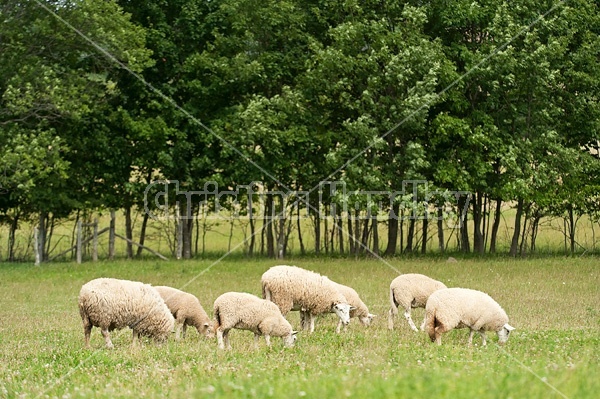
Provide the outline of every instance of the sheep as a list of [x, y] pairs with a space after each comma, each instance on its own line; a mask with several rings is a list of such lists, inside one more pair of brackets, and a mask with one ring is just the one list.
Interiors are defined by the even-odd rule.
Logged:
[[478, 331], [482, 338], [482, 345], [486, 345], [486, 338], [485, 331], [495, 331], [499, 339], [499, 345], [507, 342], [510, 332], [515, 329], [508, 324], [508, 316], [498, 303], [487, 294], [476, 290], [461, 288], [449, 288], [436, 291], [429, 298], [426, 305], [426, 313], [424, 325], [431, 340], [441, 346], [441, 334], [456, 328], [470, 328], [468, 344], [472, 344], [473, 332]]
[[208, 337], [212, 336], [210, 319], [200, 303], [197, 297], [192, 294], [167, 286], [154, 286], [165, 302], [175, 319], [176, 324], [175, 329], [175, 336], [176, 340], [180, 340], [180, 329], [182, 338], [185, 338], [187, 326], [195, 327], [199, 334]]
[[165, 342], [174, 326], [174, 319], [165, 302], [154, 288], [150, 285], [139, 282], [109, 278], [99, 278], [90, 281], [82, 286], [78, 301], [79, 309], [83, 324], [86, 348], [90, 348], [90, 337], [92, 328], [97, 327], [101, 329], [107, 348], [111, 349], [114, 347], [111, 341], [109, 332], [115, 329], [119, 329], [129, 326], [133, 331], [133, 343], [134, 347], [142, 335], [151, 337], [158, 342]]
[[297, 310], [301, 312], [302, 329], [314, 332], [315, 315], [333, 312], [338, 316], [343, 324], [348, 325], [350, 318], [349, 312], [352, 308], [344, 296], [339, 292], [328, 278], [317, 273], [294, 266], [281, 265], [271, 267], [261, 277], [263, 298], [273, 302], [278, 306], [284, 316], [291, 310]]
[[393, 318], [398, 314], [398, 310], [400, 306], [404, 309], [404, 316], [408, 322], [412, 330], [418, 331], [411, 317], [411, 308], [424, 308], [428, 298], [433, 292], [440, 289], [447, 288], [443, 283], [424, 275], [411, 273], [412, 274], [403, 274], [397, 277], [391, 282], [390, 287], [389, 296], [391, 305], [388, 316], [388, 329], [393, 331], [394, 323]]
[[281, 337], [285, 346], [292, 347], [296, 340], [297, 331], [293, 331], [291, 324], [284, 318], [277, 306], [273, 303], [248, 293], [236, 292], [228, 292], [219, 296], [214, 303], [215, 330], [217, 337], [219, 349], [231, 349], [229, 338], [229, 331], [233, 328], [252, 331], [254, 335], [254, 346], [257, 347], [260, 335], [264, 335], [267, 346], [270, 346], [270, 336]]
[[[367, 307], [361, 299], [356, 291], [352, 288], [348, 286], [332, 281], [337, 290], [342, 293], [349, 303], [354, 309], [351, 309], [349, 313], [350, 318], [358, 317], [359, 321], [365, 326], [369, 326], [376, 315], [370, 313]], [[337, 333], [339, 333], [343, 324], [340, 318], [336, 330]], [[345, 331], [348, 325], [344, 325], [344, 329]]]

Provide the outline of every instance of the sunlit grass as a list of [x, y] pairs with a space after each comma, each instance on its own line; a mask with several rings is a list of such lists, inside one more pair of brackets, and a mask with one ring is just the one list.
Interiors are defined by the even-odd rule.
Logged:
[[[215, 340], [206, 340], [192, 330], [186, 340], [157, 346], [149, 341], [137, 348], [131, 348], [131, 333], [128, 329], [112, 333], [115, 350], [104, 350], [102, 337], [96, 328], [92, 333], [92, 350], [83, 350], [83, 332], [77, 308], [77, 295], [82, 284], [95, 277], [108, 276], [182, 287], [197, 295], [208, 312], [212, 315], [212, 302], [224, 291], [244, 291], [260, 295], [260, 274], [278, 261], [229, 259], [214, 265], [198, 277], [213, 261], [176, 261], [104, 262], [83, 264], [61, 263], [35, 267], [17, 263], [0, 268], [0, 398], [39, 397], [76, 398], [154, 397], [158, 398], [229, 397], [332, 397], [386, 398], [391, 397], [494, 398], [563, 398], [553, 387], [569, 398], [594, 398], [600, 388], [598, 374], [600, 333], [599, 270], [596, 258], [552, 258], [531, 260], [461, 260], [457, 263], [429, 259], [393, 260], [388, 262], [400, 272], [421, 272], [444, 281], [448, 286], [463, 286], [487, 291], [505, 308], [516, 330], [505, 347], [497, 347], [495, 335], [490, 334], [488, 347], [481, 347], [477, 336], [473, 347], [466, 347], [467, 330], [456, 330], [444, 335], [442, 347], [431, 344], [425, 334], [412, 332], [402, 316], [396, 319], [394, 331], [387, 331], [388, 287], [397, 272], [380, 261], [343, 259], [329, 260], [299, 260], [291, 263], [317, 271], [357, 289], [372, 312], [378, 315], [373, 326], [366, 329], [353, 320], [347, 332], [339, 335], [334, 333], [336, 321], [333, 315], [318, 319], [316, 332], [312, 336], [301, 332], [295, 348], [284, 349], [279, 339], [273, 339], [271, 348], [267, 348], [262, 340], [258, 350], [252, 348], [252, 333], [235, 330], [231, 333], [232, 352], [218, 351]], [[422, 309], [415, 309], [412, 316], [418, 325], [423, 315]], [[288, 318], [297, 329], [300, 317], [293, 311]]]

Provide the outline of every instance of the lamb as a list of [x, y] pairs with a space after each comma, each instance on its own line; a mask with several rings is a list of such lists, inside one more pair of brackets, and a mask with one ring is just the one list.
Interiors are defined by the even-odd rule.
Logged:
[[301, 310], [302, 329], [307, 329], [312, 333], [314, 329], [315, 316], [326, 313], [333, 312], [338, 316], [343, 324], [348, 325], [350, 318], [349, 312], [352, 308], [343, 294], [339, 292], [328, 278], [317, 273], [294, 266], [279, 265], [272, 267], [261, 276], [263, 298], [273, 302], [278, 306], [282, 314], [286, 316], [290, 310]]
[[109, 278], [99, 278], [90, 281], [82, 286], [78, 301], [79, 309], [83, 324], [86, 348], [90, 348], [90, 338], [92, 327], [99, 327], [106, 343], [106, 347], [110, 349], [114, 347], [111, 341], [109, 332], [115, 329], [119, 329], [129, 326], [133, 331], [133, 345], [135, 345], [141, 336], [148, 336], [159, 342], [166, 341], [174, 326], [174, 319], [165, 302], [154, 288], [150, 285], [139, 282]]
[[[348, 286], [337, 283], [332, 281], [332, 282], [339, 292], [341, 292], [348, 301], [351, 306], [351, 309], [349, 313], [350, 318], [358, 317], [359, 321], [365, 326], [369, 326], [376, 315], [370, 313], [367, 307], [361, 299], [356, 291], [352, 288]], [[339, 333], [343, 324], [340, 318], [336, 330], [337, 333]], [[348, 325], [344, 325], [344, 329], [345, 331]]]
[[499, 345], [507, 342], [510, 332], [515, 329], [508, 324], [508, 316], [498, 303], [485, 293], [476, 290], [461, 288], [450, 288], [436, 291], [429, 298], [426, 305], [426, 313], [424, 326], [431, 340], [441, 346], [441, 334], [456, 328], [470, 328], [468, 344], [472, 344], [473, 332], [478, 331], [482, 338], [482, 345], [486, 345], [486, 338], [485, 331], [495, 331], [499, 339]]
[[200, 303], [197, 297], [192, 294], [167, 286], [155, 286], [155, 288], [163, 299], [174, 317], [176, 322], [175, 329], [175, 339], [180, 340], [180, 330], [183, 338], [185, 338], [187, 326], [195, 327], [199, 334], [208, 337], [212, 336], [210, 319]]
[[290, 347], [295, 343], [297, 331], [293, 331], [292, 326], [283, 316], [277, 306], [273, 303], [248, 293], [234, 292], [228, 292], [219, 296], [214, 303], [215, 327], [219, 349], [231, 349], [228, 332], [233, 328], [252, 331], [254, 335], [254, 346], [257, 347], [260, 335], [264, 335], [267, 346], [270, 346], [270, 336], [281, 337], [285, 346]]
[[433, 292], [440, 289], [447, 288], [443, 283], [421, 274], [402, 274], [394, 279], [390, 285], [390, 303], [391, 307], [388, 316], [388, 326], [389, 330], [393, 330], [394, 324], [393, 318], [398, 314], [398, 310], [400, 306], [404, 309], [404, 316], [413, 330], [418, 331], [411, 317], [411, 308], [424, 308], [428, 298]]

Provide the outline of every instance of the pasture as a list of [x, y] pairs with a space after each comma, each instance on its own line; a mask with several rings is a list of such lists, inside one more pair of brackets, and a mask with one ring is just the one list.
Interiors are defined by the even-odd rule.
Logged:
[[[264, 398], [343, 398], [433, 397], [442, 398], [595, 398], [600, 390], [599, 348], [600, 338], [600, 271], [597, 258], [469, 259], [450, 264], [440, 259], [404, 259], [372, 260], [337, 259], [333, 260], [299, 259], [282, 262], [314, 270], [355, 288], [377, 318], [367, 330], [354, 318], [345, 334], [335, 334], [336, 319], [331, 315], [317, 319], [315, 334], [299, 333], [295, 348], [284, 349], [280, 339], [273, 339], [270, 349], [263, 342], [254, 350], [250, 331], [231, 331], [232, 351], [218, 351], [216, 341], [199, 337], [195, 330], [188, 330], [187, 339], [158, 346], [149, 341], [136, 348], [131, 348], [131, 331], [127, 329], [111, 333], [115, 349], [106, 351], [99, 329], [92, 329], [91, 350], [83, 349], [83, 331], [76, 301], [81, 285], [96, 277], [114, 277], [179, 287], [196, 295], [211, 316], [213, 300], [225, 291], [246, 291], [260, 296], [260, 275], [270, 266], [281, 263], [274, 260], [257, 260], [238, 257], [224, 260], [164, 261], [159, 260], [45, 264], [38, 268], [28, 264], [4, 264], [0, 265], [0, 398], [119, 398], [136, 397], [159, 398]], [[387, 330], [388, 285], [398, 273], [421, 272], [450, 285], [485, 290], [503, 306], [510, 318], [510, 324], [516, 327], [505, 347], [498, 347], [496, 334], [489, 333], [487, 347], [481, 347], [477, 335], [471, 348], [465, 345], [469, 330], [455, 330], [442, 336], [442, 347], [431, 344], [425, 333], [413, 333], [400, 313], [393, 332]], [[299, 313], [293, 312], [287, 317], [295, 328], [299, 329]], [[418, 326], [422, 320], [423, 309], [415, 309], [412, 316]]]

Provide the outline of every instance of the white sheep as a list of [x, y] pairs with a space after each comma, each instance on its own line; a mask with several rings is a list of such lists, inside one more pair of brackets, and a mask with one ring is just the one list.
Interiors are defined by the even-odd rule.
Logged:
[[290, 347], [295, 343], [297, 331], [293, 331], [292, 326], [283, 316], [277, 306], [273, 303], [248, 293], [234, 292], [228, 292], [219, 296], [214, 303], [215, 327], [219, 349], [230, 349], [229, 332], [232, 328], [252, 331], [254, 335], [254, 346], [258, 346], [259, 335], [264, 335], [267, 346], [270, 346], [270, 336], [281, 337], [285, 346]]
[[411, 274], [403, 274], [395, 278], [390, 285], [389, 296], [391, 305], [388, 316], [388, 328], [393, 331], [394, 323], [394, 316], [396, 316], [400, 307], [404, 310], [404, 315], [410, 326], [414, 331], [418, 330], [411, 317], [411, 308], [424, 308], [427, 302], [428, 297], [435, 291], [446, 287], [443, 283], [421, 274], [409, 273]]
[[271, 267], [261, 277], [263, 298], [273, 302], [278, 306], [284, 316], [291, 310], [301, 311], [302, 329], [307, 329], [312, 333], [314, 329], [315, 316], [322, 314], [333, 312], [338, 316], [343, 324], [348, 325], [350, 318], [349, 312], [352, 308], [344, 296], [336, 288], [328, 278], [317, 273], [294, 266], [279, 265]]
[[91, 331], [94, 326], [100, 328], [107, 348], [114, 348], [108, 331], [129, 327], [133, 330], [133, 345], [142, 336], [148, 336], [153, 338], [158, 342], [166, 341], [174, 325], [174, 319], [164, 301], [155, 289], [150, 285], [139, 282], [109, 278], [97, 278], [83, 285], [80, 291], [78, 302], [80, 314], [83, 322], [85, 341], [85, 346], [89, 349]]
[[487, 294], [476, 290], [461, 288], [451, 288], [435, 291], [429, 298], [426, 305], [426, 315], [423, 325], [431, 340], [441, 345], [441, 334], [456, 328], [470, 328], [468, 344], [471, 345], [474, 331], [478, 331], [482, 338], [482, 345], [486, 345], [486, 331], [495, 331], [498, 336], [500, 345], [506, 343], [510, 333], [515, 328], [508, 324], [508, 316], [498, 303]]
[[177, 341], [180, 337], [180, 329], [181, 331], [181, 336], [185, 338], [187, 326], [195, 327], [200, 335], [204, 335], [208, 337], [212, 336], [210, 320], [206, 312], [201, 305], [197, 297], [190, 293], [182, 291], [178, 289], [166, 286], [155, 286], [155, 288], [161, 296], [174, 317], [176, 323], [175, 330], [175, 334]]
[[[349, 313], [350, 318], [355, 318], [356, 316], [364, 326], [369, 326], [376, 315], [370, 313], [367, 307], [360, 297], [356, 290], [348, 286], [332, 281], [334, 285], [344, 296], [352, 308]], [[340, 318], [335, 332], [339, 333], [343, 324]], [[344, 325], [344, 329], [345, 331], [348, 325]]]

